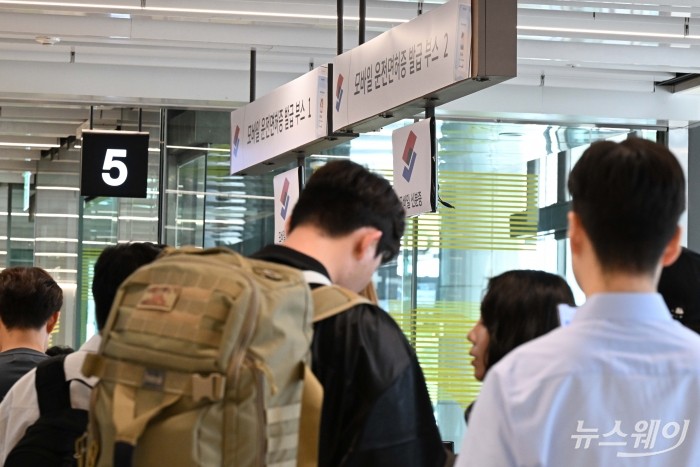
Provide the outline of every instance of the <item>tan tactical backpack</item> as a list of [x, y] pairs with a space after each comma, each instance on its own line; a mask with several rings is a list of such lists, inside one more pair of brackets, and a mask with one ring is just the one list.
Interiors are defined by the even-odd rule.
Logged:
[[299, 270], [273, 263], [249, 259], [225, 249], [183, 249], [166, 252], [166, 256], [138, 270], [122, 284], [114, 301], [99, 353], [87, 359], [82, 371], [101, 378], [93, 393], [85, 457], [88, 466], [161, 466], [292, 467], [296, 465], [303, 374], [311, 343], [313, 306], [310, 290]]

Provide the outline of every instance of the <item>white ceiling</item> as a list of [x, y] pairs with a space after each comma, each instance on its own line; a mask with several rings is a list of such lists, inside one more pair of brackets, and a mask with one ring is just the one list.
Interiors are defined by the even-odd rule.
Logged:
[[[54, 139], [72, 134], [88, 118], [88, 104], [97, 104], [108, 113], [112, 107], [186, 107], [232, 109], [249, 100], [250, 49], [256, 49], [256, 92], [259, 96], [307, 71], [312, 66], [332, 61], [337, 48], [336, 2], [329, 0], [253, 1], [221, 0], [113, 0], [102, 3], [86, 1], [0, 1], [0, 142], [26, 141], [30, 138]], [[513, 80], [440, 108], [438, 112], [460, 117], [501, 118], [545, 121], [549, 119], [630, 124], [666, 125], [668, 121], [700, 121], [700, 96], [674, 94], [654, 85], [683, 73], [700, 73], [700, 0], [593, 1], [581, 0], [518, 0], [518, 76]], [[416, 16], [420, 4], [425, 12], [444, 1], [367, 0], [367, 39]], [[345, 2], [344, 50], [358, 45], [358, 0]], [[16, 158], [18, 149], [0, 145], [0, 160]]]

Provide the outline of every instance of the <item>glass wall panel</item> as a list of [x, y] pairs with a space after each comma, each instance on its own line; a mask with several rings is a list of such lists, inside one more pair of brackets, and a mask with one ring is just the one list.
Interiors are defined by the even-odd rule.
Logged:
[[200, 247], [224, 246], [245, 254], [251, 254], [270, 242], [274, 230], [272, 177], [287, 167], [263, 175], [229, 176], [230, 142], [230, 116], [229, 112], [175, 111], [168, 115], [166, 171], [166, 211], [164, 229], [165, 243], [176, 246], [189, 245]]
[[189, 154], [169, 153], [167, 159], [167, 181], [166, 194], [167, 206], [165, 228], [164, 243], [175, 246], [186, 245], [203, 245], [204, 227], [204, 199], [206, 175], [206, 154], [201, 153]]

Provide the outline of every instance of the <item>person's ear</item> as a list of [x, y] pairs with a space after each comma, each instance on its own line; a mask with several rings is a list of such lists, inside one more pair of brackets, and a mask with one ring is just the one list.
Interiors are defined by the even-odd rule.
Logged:
[[53, 313], [49, 319], [46, 324], [46, 328], [47, 334], [51, 334], [51, 333], [57, 324], [60, 316], [60, 311], [57, 311]]
[[371, 227], [362, 227], [358, 233], [358, 239], [355, 248], [355, 253], [358, 260], [364, 259], [368, 254], [373, 258], [376, 256], [378, 244], [382, 236], [382, 232], [375, 228]]
[[285, 237], [288, 237], [290, 232], [290, 228], [292, 216], [290, 214], [286, 219], [284, 223], [284, 227]]
[[567, 215], [568, 223], [568, 236], [570, 240], [570, 247], [573, 254], [577, 254], [581, 253], [583, 244], [583, 234], [581, 222], [579, 216], [573, 211], [569, 211]]
[[669, 266], [675, 262], [679, 256], [681, 252], [681, 235], [682, 231], [680, 227], [681, 226], [677, 226], [673, 236], [665, 248], [662, 255], [662, 259], [661, 263], [663, 267]]

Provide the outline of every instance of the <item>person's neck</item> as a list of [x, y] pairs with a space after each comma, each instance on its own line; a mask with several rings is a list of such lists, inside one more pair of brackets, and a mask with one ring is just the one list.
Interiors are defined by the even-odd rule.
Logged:
[[46, 348], [47, 337], [46, 332], [38, 330], [8, 330], [4, 329], [0, 336], [1, 351], [5, 351], [20, 348], [25, 348], [35, 350], [39, 352], [44, 352]]
[[344, 257], [349, 255], [350, 245], [345, 245], [341, 239], [330, 237], [320, 230], [312, 226], [303, 225], [298, 227], [292, 232], [288, 236], [283, 245], [313, 258], [322, 264], [330, 276], [331, 282], [336, 283], [343, 268], [346, 267]]
[[586, 292], [587, 296], [600, 293], [652, 293], [656, 292], [656, 281], [654, 277], [646, 274], [636, 274], [615, 272], [617, 273], [604, 273], [592, 281]]

